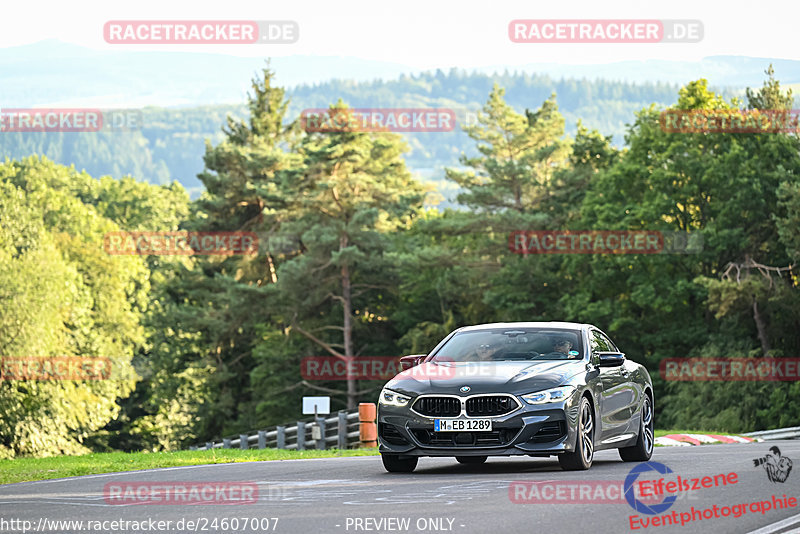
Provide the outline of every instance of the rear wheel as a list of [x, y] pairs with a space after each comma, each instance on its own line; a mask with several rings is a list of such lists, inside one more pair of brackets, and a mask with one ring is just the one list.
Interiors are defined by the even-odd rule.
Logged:
[[418, 457], [407, 457], [401, 459], [399, 455], [389, 454], [381, 454], [383, 465], [388, 472], [397, 472], [408, 473], [413, 472], [417, 465], [418, 461]]
[[645, 395], [644, 401], [641, 414], [639, 437], [635, 445], [619, 449], [619, 454], [623, 461], [630, 462], [641, 462], [648, 461], [652, 455], [654, 444], [654, 420], [652, 403], [649, 396]]
[[558, 455], [559, 465], [565, 470], [585, 470], [590, 468], [593, 460], [594, 444], [594, 414], [590, 403], [586, 397], [582, 397], [580, 405], [576, 444], [574, 451]]
[[487, 461], [487, 456], [456, 456], [455, 458], [459, 463], [464, 464], [482, 464]]

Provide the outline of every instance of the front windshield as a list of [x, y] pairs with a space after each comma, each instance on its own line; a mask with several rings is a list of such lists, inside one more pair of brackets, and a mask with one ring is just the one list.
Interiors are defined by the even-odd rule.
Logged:
[[583, 354], [580, 331], [576, 330], [545, 328], [496, 328], [461, 332], [453, 336], [434, 356], [431, 361], [453, 361], [457, 362], [480, 361], [549, 360], [581, 359]]

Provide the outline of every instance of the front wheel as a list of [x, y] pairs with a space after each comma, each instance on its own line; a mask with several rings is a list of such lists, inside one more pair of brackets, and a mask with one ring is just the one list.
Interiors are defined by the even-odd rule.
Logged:
[[418, 461], [418, 457], [409, 457], [401, 459], [399, 455], [389, 454], [381, 454], [383, 465], [388, 472], [395, 472], [408, 473], [413, 472], [417, 465]]
[[586, 470], [590, 468], [593, 460], [594, 444], [594, 414], [590, 403], [586, 397], [582, 397], [580, 405], [576, 444], [574, 451], [560, 454], [558, 456], [560, 466], [565, 470]]
[[478, 464], [482, 464], [487, 461], [487, 456], [456, 456], [455, 458], [459, 463], [464, 464], [470, 464], [474, 465]]
[[626, 462], [642, 462], [650, 460], [653, 451], [654, 443], [654, 423], [652, 403], [649, 396], [645, 395], [641, 416], [639, 437], [635, 445], [619, 449], [619, 453], [622, 460]]

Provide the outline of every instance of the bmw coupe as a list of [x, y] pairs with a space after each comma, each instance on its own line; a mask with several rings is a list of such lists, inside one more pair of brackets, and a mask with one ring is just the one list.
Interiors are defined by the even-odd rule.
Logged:
[[378, 406], [378, 426], [379, 448], [384, 466], [388, 472], [411, 472], [416, 468], [419, 457], [452, 456], [462, 464], [481, 464], [490, 456], [526, 455], [536, 457], [556, 456], [564, 470], [584, 470], [591, 467], [595, 450], [618, 448], [623, 461], [648, 461], [654, 446], [654, 403], [652, 382], [648, 372], [643, 366], [627, 358], [604, 332], [593, 325], [561, 322], [520, 322], [486, 324], [459, 328], [448, 335], [429, 354], [405, 356], [400, 360], [405, 369], [386, 384], [380, 394]]

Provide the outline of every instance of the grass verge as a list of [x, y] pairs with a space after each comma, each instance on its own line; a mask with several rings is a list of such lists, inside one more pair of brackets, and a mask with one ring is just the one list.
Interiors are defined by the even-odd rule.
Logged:
[[301, 451], [270, 449], [241, 450], [237, 449], [214, 449], [205, 451], [145, 452], [129, 453], [121, 452], [99, 453], [77, 456], [63, 456], [43, 458], [20, 458], [0, 460], [0, 484], [51, 479], [76, 476], [169, 467], [239, 462], [268, 461], [299, 459], [345, 457], [377, 455], [377, 448], [342, 450], [335, 449], [322, 451], [312, 450]]
[[[107, 453], [99, 453], [77, 456], [63, 456], [44, 458], [18, 458], [7, 460], [0, 460], [0, 485], [18, 482], [43, 480], [76, 476], [169, 467], [225, 463], [362, 456], [378, 455], [377, 448], [368, 449], [332, 450], [319, 451], [315, 450], [298, 451], [273, 449], [253, 449], [249, 450], [229, 449], [215, 449], [208, 451], [144, 452], [130, 453], [119, 452]], [[706, 433], [725, 435], [738, 435], [725, 432], [669, 429], [671, 430], [655, 430], [655, 438], [671, 434]]]

